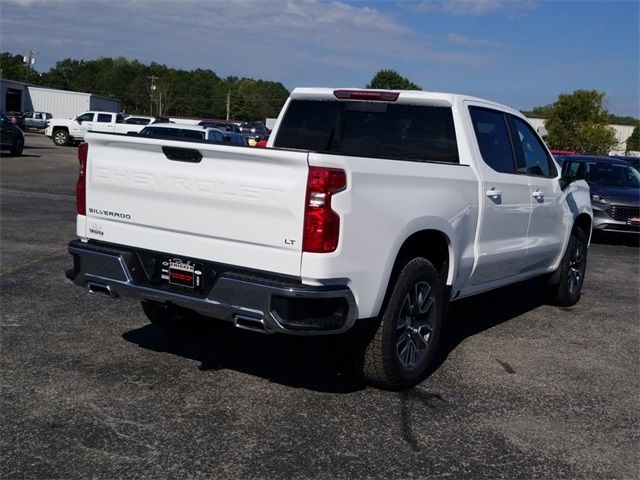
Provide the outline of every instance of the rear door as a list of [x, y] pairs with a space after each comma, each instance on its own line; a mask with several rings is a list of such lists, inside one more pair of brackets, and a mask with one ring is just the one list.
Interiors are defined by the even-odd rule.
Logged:
[[298, 276], [300, 271], [304, 208], [308, 167], [306, 152], [254, 149], [204, 143], [88, 134], [89, 149], [87, 199], [86, 237], [103, 241], [256, 269]]
[[97, 132], [115, 132], [116, 114], [102, 113], [97, 113], [94, 121], [90, 128], [88, 124], [87, 126], [89, 130]]

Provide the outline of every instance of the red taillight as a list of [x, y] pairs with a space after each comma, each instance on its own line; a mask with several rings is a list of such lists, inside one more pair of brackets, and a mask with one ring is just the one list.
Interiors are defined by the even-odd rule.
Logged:
[[391, 91], [365, 90], [334, 90], [333, 95], [339, 99], [374, 101], [380, 101], [393, 102], [397, 101], [400, 93]]
[[76, 188], [76, 197], [77, 213], [80, 215], [86, 215], [86, 174], [88, 150], [88, 144], [82, 143], [78, 149], [79, 173]]
[[319, 167], [310, 167], [308, 177], [303, 242], [303, 251], [314, 253], [327, 253], [335, 251], [338, 245], [340, 226], [340, 216], [332, 210], [331, 205], [332, 195], [337, 192], [347, 187], [346, 174], [343, 170]]

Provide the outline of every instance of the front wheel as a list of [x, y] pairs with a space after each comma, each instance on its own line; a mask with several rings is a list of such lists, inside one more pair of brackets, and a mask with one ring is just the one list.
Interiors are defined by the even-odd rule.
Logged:
[[62, 129], [58, 129], [53, 132], [53, 143], [59, 146], [66, 146], [69, 142], [69, 137], [68, 133], [64, 130]]
[[368, 335], [362, 350], [358, 353], [357, 366], [366, 381], [374, 386], [394, 390], [411, 387], [421, 381], [426, 374], [434, 356], [442, 327], [444, 295], [442, 282], [438, 273], [431, 263], [424, 258], [418, 257], [407, 262], [401, 269], [388, 301], [375, 331]]
[[579, 228], [574, 228], [571, 234], [566, 251], [561, 262], [558, 270], [547, 284], [546, 289], [546, 300], [551, 304], [566, 307], [574, 305], [579, 301], [585, 276], [587, 260], [587, 248], [588, 242], [587, 237], [583, 230]]

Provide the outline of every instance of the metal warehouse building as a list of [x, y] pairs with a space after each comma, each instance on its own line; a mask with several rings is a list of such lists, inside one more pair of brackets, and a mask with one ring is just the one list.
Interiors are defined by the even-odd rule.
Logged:
[[2, 79], [0, 83], [0, 110], [4, 112], [9, 111], [23, 112], [28, 111], [42, 111], [51, 113], [53, 117], [62, 118], [72, 118], [85, 111], [92, 110], [119, 112], [122, 104], [118, 99], [86, 93], [60, 90], [43, 87], [15, 81]]

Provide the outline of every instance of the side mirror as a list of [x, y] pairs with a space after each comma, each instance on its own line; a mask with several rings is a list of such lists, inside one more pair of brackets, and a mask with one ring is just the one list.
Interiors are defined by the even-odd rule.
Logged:
[[563, 190], [574, 181], [586, 178], [585, 177], [585, 165], [581, 163], [569, 161], [564, 161], [561, 168], [561, 172], [560, 185]]

